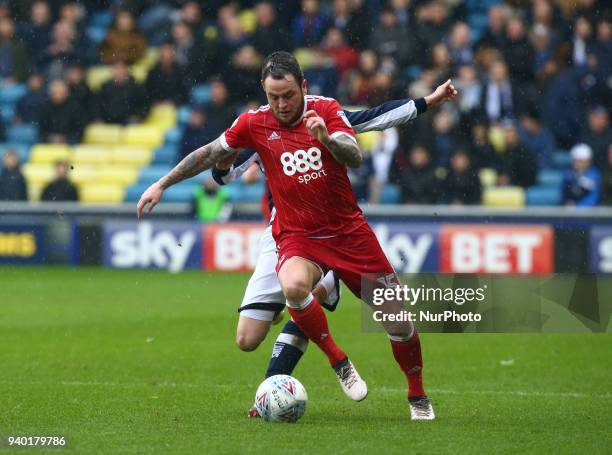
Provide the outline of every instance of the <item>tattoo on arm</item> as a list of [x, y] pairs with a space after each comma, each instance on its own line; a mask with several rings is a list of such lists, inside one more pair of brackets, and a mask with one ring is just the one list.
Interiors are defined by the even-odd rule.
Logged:
[[346, 135], [339, 135], [338, 137], [332, 138], [328, 144], [326, 145], [328, 149], [339, 162], [354, 168], [359, 167], [362, 163], [363, 158], [361, 150], [356, 142]]
[[217, 139], [212, 142], [201, 147], [190, 153], [167, 174], [159, 180], [160, 185], [165, 189], [174, 184], [194, 176], [212, 167], [217, 162], [225, 158], [233, 153], [232, 151], [227, 151], [223, 148], [219, 139]]

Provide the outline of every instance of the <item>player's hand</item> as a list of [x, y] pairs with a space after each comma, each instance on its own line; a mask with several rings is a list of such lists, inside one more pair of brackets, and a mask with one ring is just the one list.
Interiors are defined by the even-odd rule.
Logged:
[[314, 110], [309, 110], [304, 114], [303, 121], [309, 132], [312, 136], [324, 145], [326, 145], [331, 139], [328, 132], [325, 122]]
[[237, 157], [239, 152], [235, 152], [226, 158], [216, 163], [216, 167], [221, 170], [226, 170], [230, 168]]
[[457, 97], [458, 93], [453, 84], [450, 78], [445, 83], [437, 87], [435, 91], [431, 94], [425, 97], [425, 100], [429, 108], [430, 107], [436, 107], [441, 104], [447, 101], [451, 101]]
[[153, 209], [160, 201], [162, 197], [164, 189], [162, 187], [158, 182], [155, 182], [143, 193], [137, 205], [137, 215], [138, 219], [142, 218], [142, 215], [146, 208], [146, 213], [150, 213]]

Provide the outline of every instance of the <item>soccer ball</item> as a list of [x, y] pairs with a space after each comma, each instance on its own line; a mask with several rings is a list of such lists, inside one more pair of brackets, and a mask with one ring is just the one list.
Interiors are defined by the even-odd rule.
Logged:
[[296, 379], [287, 375], [274, 375], [264, 380], [260, 385], [257, 390], [255, 398], [255, 405], [259, 414], [264, 421], [279, 422], [295, 422], [304, 414], [308, 398], [307, 393], [303, 385]]

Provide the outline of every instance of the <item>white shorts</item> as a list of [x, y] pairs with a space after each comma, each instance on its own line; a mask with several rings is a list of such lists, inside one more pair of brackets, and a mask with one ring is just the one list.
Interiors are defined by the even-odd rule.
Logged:
[[272, 235], [272, 227], [268, 226], [265, 230], [260, 240], [258, 257], [255, 269], [248, 283], [242, 303], [238, 311], [243, 316], [253, 319], [267, 321], [271, 322], [277, 312], [283, 310], [286, 301], [281, 288], [276, 271], [277, 255], [276, 243]]

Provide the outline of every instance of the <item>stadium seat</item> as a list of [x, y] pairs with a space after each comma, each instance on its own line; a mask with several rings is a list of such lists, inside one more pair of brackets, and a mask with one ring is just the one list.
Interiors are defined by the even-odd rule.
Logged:
[[7, 105], [12, 105], [16, 104], [19, 99], [28, 92], [27, 84], [14, 84], [12, 85], [4, 85], [0, 86], [0, 104]]
[[365, 151], [369, 152], [377, 145], [380, 140], [381, 136], [381, 132], [377, 131], [371, 131], [356, 135], [359, 144], [361, 148]]
[[20, 163], [24, 163], [28, 161], [29, 154], [30, 148], [28, 145], [20, 144], [14, 144], [2, 143], [0, 146], [0, 161], [6, 151], [11, 150], [15, 151], [19, 157]]
[[123, 185], [88, 183], [80, 187], [80, 201], [84, 203], [91, 204], [118, 203], [122, 202], [124, 198], [125, 190]]
[[146, 121], [146, 123], [159, 127], [165, 130], [175, 126], [177, 121], [177, 109], [172, 105], [166, 104], [158, 105], [153, 107]]
[[562, 169], [566, 169], [570, 168], [571, 164], [571, 157], [569, 151], [559, 150], [554, 152], [552, 156], [552, 161], [555, 168]]
[[564, 175], [563, 171], [551, 169], [544, 169], [539, 172], [538, 176], [538, 180], [539, 184], [543, 186], [554, 187], [559, 187], [563, 180]]
[[27, 189], [28, 196], [28, 201], [32, 202], [36, 202], [40, 200], [42, 193], [43, 190], [46, 185], [46, 182], [43, 186], [43, 184], [32, 183], [28, 182]]
[[141, 169], [138, 178], [138, 184], [151, 184], [158, 180], [166, 174], [173, 167], [166, 165], [151, 165]]
[[183, 132], [182, 128], [178, 127], [176, 127], [167, 131], [165, 137], [165, 143], [168, 145], [172, 145], [176, 146], [180, 143], [182, 138]]
[[185, 125], [189, 123], [191, 115], [192, 109], [188, 106], [181, 106], [178, 110], [178, 124], [181, 125]]
[[526, 202], [528, 206], [553, 206], [560, 205], [562, 200], [561, 190], [560, 187], [540, 186], [528, 188], [526, 195]]
[[156, 149], [154, 159], [152, 164], [159, 165], [172, 165], [176, 164], [177, 160], [177, 147], [172, 145], [166, 145]]
[[0, 105], [0, 115], [4, 124], [8, 124], [12, 123], [14, 115], [15, 115], [15, 105], [11, 104], [6, 104], [8, 105]]
[[293, 54], [303, 71], [308, 69], [313, 66], [314, 62], [318, 59], [318, 55], [311, 49], [307, 48], [300, 48], [295, 50], [294, 50]]
[[525, 192], [521, 187], [507, 186], [493, 186], [484, 188], [483, 197], [483, 205], [491, 207], [523, 207], [525, 203]]
[[106, 10], [99, 10], [91, 15], [90, 24], [93, 26], [108, 27], [112, 24], [114, 16], [110, 11]]
[[133, 65], [129, 68], [129, 72], [137, 83], [142, 84], [146, 81], [150, 68], [144, 64], [138, 63]]
[[210, 103], [211, 99], [210, 86], [206, 84], [200, 84], [202, 85], [197, 85], [193, 87], [191, 94], [191, 99], [193, 103], [198, 104], [206, 104]]
[[497, 173], [495, 169], [489, 168], [481, 168], [478, 173], [480, 181], [483, 187], [487, 187], [494, 186], [497, 181]]
[[104, 39], [107, 33], [107, 27], [103, 26], [91, 26], [86, 29], [86, 35], [92, 42], [96, 44], [100, 44]]
[[147, 146], [153, 148], [162, 145], [164, 141], [164, 130], [156, 126], [140, 124], [141, 125], [129, 125], [125, 127], [123, 131], [122, 142], [126, 144]]
[[255, 184], [245, 184], [239, 181], [236, 181], [226, 187], [229, 192], [229, 200], [234, 203], [251, 203], [260, 201], [264, 193], [264, 185], [259, 183]]
[[192, 201], [195, 185], [190, 183], [182, 182], [181, 183], [173, 186], [167, 189], [164, 193], [164, 202], [188, 202]]
[[397, 204], [401, 202], [401, 193], [400, 189], [398, 185], [390, 184], [385, 184], [381, 189], [380, 199], [380, 203], [385, 204]]
[[112, 67], [108, 65], [99, 65], [97, 66], [93, 66], [88, 69], [86, 75], [86, 82], [89, 88], [93, 91], [98, 91], [104, 83], [111, 79], [112, 75]]
[[239, 20], [245, 33], [250, 35], [255, 31], [257, 24], [255, 12], [253, 9], [245, 9], [240, 12], [239, 16]]
[[119, 143], [122, 137], [122, 126], [114, 124], [94, 123], [87, 126], [84, 135], [84, 143], [89, 144], [94, 144], [113, 145]]
[[93, 183], [96, 179], [96, 166], [89, 164], [76, 164], [69, 172], [69, 178], [75, 185], [80, 186], [87, 183]]
[[29, 161], [34, 164], [52, 164], [60, 160], [64, 160], [68, 161], [70, 158], [70, 150], [69, 146], [60, 144], [38, 144], [33, 146], [31, 150]]
[[130, 165], [135, 167], [139, 167], [150, 164], [153, 156], [153, 149], [144, 146], [132, 145], [119, 145], [112, 148], [112, 164]]
[[125, 196], [125, 202], [135, 202], [139, 200], [143, 192], [147, 189], [149, 185], [145, 184], [141, 184], [139, 183], [128, 187]]
[[111, 162], [111, 148], [101, 145], [86, 145], [78, 145], [73, 147], [72, 154], [72, 162], [75, 166], [79, 164], [107, 164]]
[[44, 186], [55, 177], [55, 173], [54, 166], [50, 164], [34, 164], [28, 163], [22, 166], [22, 171], [26, 179], [28, 186], [33, 185]]
[[38, 128], [33, 125], [29, 125], [23, 124], [21, 125], [14, 125], [7, 127], [6, 138], [7, 136], [7, 142], [13, 143], [24, 144], [32, 145], [38, 141]]
[[95, 181], [96, 183], [115, 184], [126, 186], [135, 183], [138, 178], [138, 170], [132, 166], [112, 165], [105, 165], [97, 168]]

